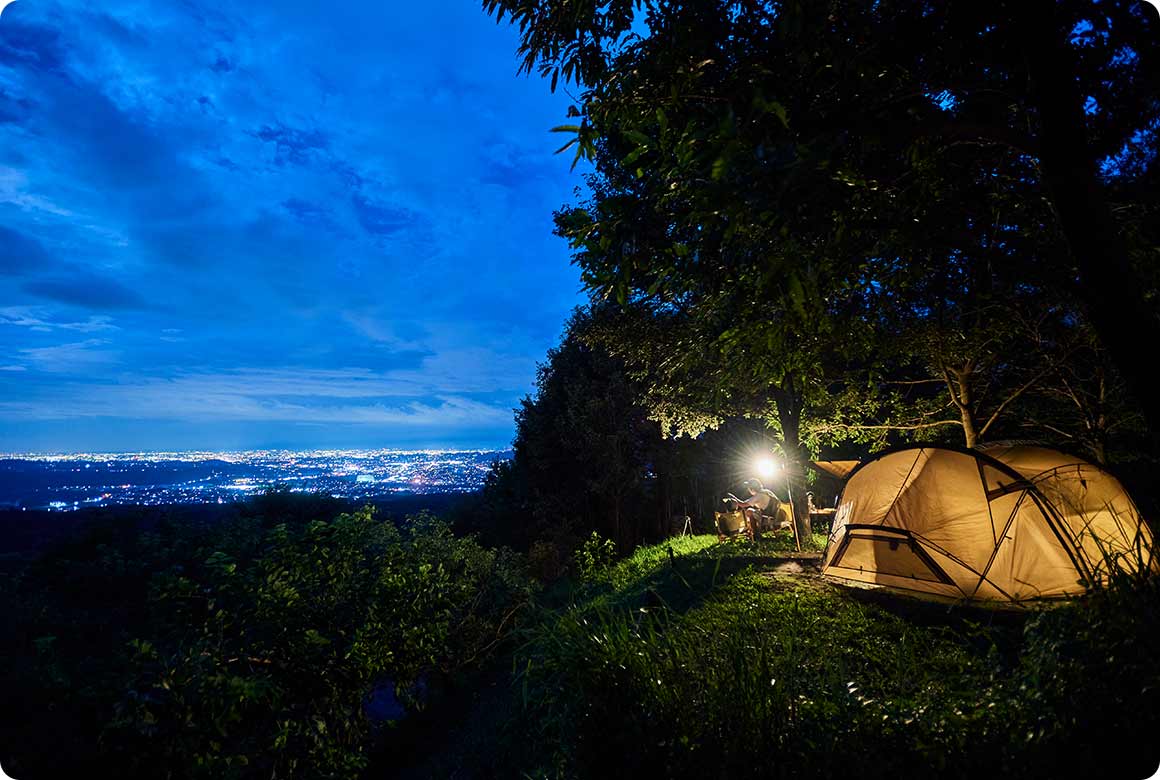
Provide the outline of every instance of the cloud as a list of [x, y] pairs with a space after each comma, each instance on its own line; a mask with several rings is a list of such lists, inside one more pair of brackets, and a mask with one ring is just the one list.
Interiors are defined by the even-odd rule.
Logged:
[[34, 106], [33, 101], [26, 97], [16, 98], [10, 94], [0, 85], [0, 124], [15, 124], [28, 117]]
[[52, 259], [39, 242], [15, 230], [0, 226], [0, 275], [19, 275], [31, 270], [39, 270], [52, 265]]
[[59, 74], [64, 73], [66, 56], [59, 31], [47, 26], [22, 21], [19, 15], [10, 13], [5, 16], [4, 26], [0, 26], [0, 65], [12, 68], [31, 69], [38, 71]]
[[74, 306], [100, 310], [116, 310], [142, 308], [148, 304], [142, 296], [115, 280], [79, 270], [69, 276], [59, 276], [27, 282], [23, 287], [28, 293], [47, 299]]
[[33, 369], [51, 373], [74, 373], [78, 371], [90, 371], [116, 361], [116, 352], [102, 348], [110, 342], [104, 339], [87, 339], [87, 340], [44, 347], [20, 349], [19, 353]]
[[415, 215], [406, 209], [372, 202], [361, 194], [354, 194], [352, 198], [352, 203], [359, 222], [367, 232], [376, 235], [390, 236], [403, 230], [415, 223], [416, 219]]
[[315, 226], [330, 229], [334, 229], [334, 221], [330, 210], [324, 206], [310, 202], [300, 198], [288, 198], [282, 202], [282, 208], [292, 215], [299, 223], [311, 227]]
[[309, 164], [315, 157], [315, 153], [328, 149], [329, 141], [325, 133], [316, 129], [298, 129], [279, 124], [271, 126], [264, 126], [252, 134], [264, 142], [273, 143], [275, 147], [275, 163], [282, 165], [288, 162], [299, 165]]
[[[391, 425], [451, 428], [467, 424], [484, 427], [510, 425], [511, 411], [509, 403], [478, 400], [462, 394], [430, 394], [430, 388], [408, 381], [356, 371], [287, 371], [252, 371], [111, 382], [85, 382], [83, 394], [59, 383], [43, 387], [41, 398], [0, 402], [0, 420], [7, 416], [47, 420], [98, 417], [129, 419], [163, 419], [189, 422], [231, 420], [253, 422], [296, 422]], [[112, 356], [99, 350], [109, 342], [97, 339], [22, 352], [37, 370], [55, 372], [108, 361]]]
[[42, 307], [23, 307], [0, 307], [0, 325], [9, 325], [29, 328], [35, 331], [48, 332], [55, 330], [66, 330], [80, 332], [93, 332], [117, 330], [110, 316], [104, 315], [92, 315], [81, 321], [53, 319]]
[[27, 174], [22, 171], [0, 165], [0, 204], [6, 204], [22, 212], [28, 212], [39, 217], [46, 215], [50, 215], [58, 217], [72, 217], [74, 213], [44, 197], [28, 192], [29, 184]]
[[352, 327], [361, 336], [375, 343], [403, 350], [425, 350], [431, 334], [430, 328], [414, 319], [418, 312], [413, 313], [411, 319], [375, 311], [345, 310], [341, 313], [342, 319]]

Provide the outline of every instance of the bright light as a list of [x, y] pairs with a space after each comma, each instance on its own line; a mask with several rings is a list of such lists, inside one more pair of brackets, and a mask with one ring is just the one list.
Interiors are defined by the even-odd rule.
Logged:
[[780, 469], [780, 465], [770, 458], [760, 458], [754, 464], [754, 469], [759, 477], [765, 479], [772, 479]]

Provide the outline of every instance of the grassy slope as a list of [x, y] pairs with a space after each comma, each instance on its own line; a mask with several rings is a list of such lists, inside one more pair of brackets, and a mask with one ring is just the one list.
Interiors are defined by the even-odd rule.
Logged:
[[514, 686], [491, 686], [448, 744], [457, 744], [415, 775], [587, 777], [640, 775], [678, 777], [899, 777], [934, 768], [943, 775], [976, 777], [981, 772], [1049, 777], [1071, 776], [1148, 777], [1160, 757], [1150, 740], [1160, 719], [1160, 673], [1152, 659], [1160, 622], [1155, 584], [1130, 584], [1083, 604], [1014, 621], [987, 613], [902, 603], [896, 608], [868, 602], [817, 577], [807, 555], [795, 555], [786, 539], [718, 544], [714, 537], [690, 537], [639, 550], [589, 583], [561, 585], [513, 658]]

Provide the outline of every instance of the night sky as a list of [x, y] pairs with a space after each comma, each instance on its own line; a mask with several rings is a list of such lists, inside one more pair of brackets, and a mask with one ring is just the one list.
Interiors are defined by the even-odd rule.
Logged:
[[349, 447], [507, 446], [513, 433], [512, 411], [581, 295], [565, 242], [551, 235], [551, 215], [582, 181], [549, 128], [566, 121], [567, 94], [551, 95], [545, 80], [517, 76], [516, 31], [485, 16], [475, 0], [434, 2], [248, 3], [17, 0], [0, 15], [0, 452]]

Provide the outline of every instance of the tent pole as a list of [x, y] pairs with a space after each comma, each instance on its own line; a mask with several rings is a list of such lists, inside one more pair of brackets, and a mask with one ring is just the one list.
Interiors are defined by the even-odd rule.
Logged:
[[788, 470], [785, 470], [786, 476], [786, 480], [787, 496], [790, 508], [791, 527], [792, 527], [796, 550], [800, 553], [801, 549], [796, 514], [796, 509], [793, 501], [792, 494], [791, 482]]

